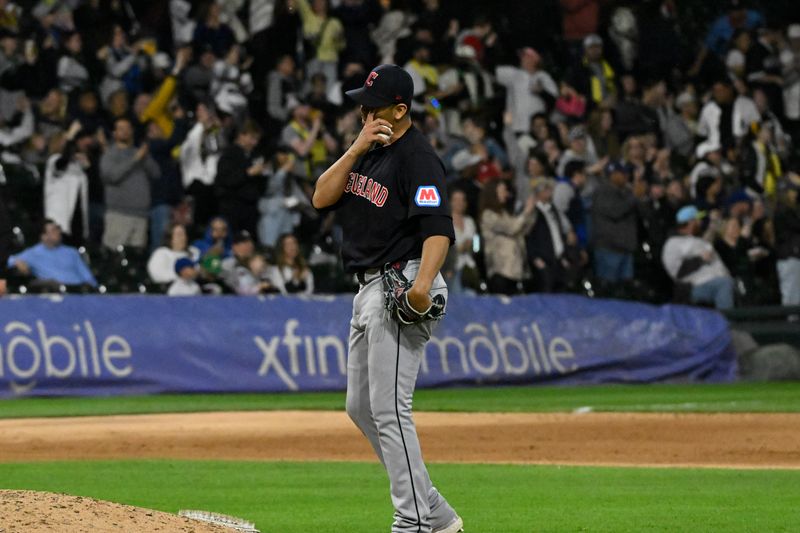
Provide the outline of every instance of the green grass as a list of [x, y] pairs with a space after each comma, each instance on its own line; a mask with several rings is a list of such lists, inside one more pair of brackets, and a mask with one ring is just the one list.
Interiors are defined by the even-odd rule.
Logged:
[[[419, 390], [415, 395], [415, 409], [420, 411], [537, 412], [569, 411], [588, 407], [595, 411], [668, 412], [800, 412], [800, 383], [780, 383], [758, 384], [739, 383], [724, 385], [627, 385], [584, 387], [490, 387], [459, 389], [437, 389]], [[344, 409], [344, 392], [326, 393], [235, 394], [201, 395], [165, 395], [134, 397], [88, 398], [31, 398], [0, 401], [0, 418], [126, 414], [247, 410], [309, 409], [338, 410]]]
[[[461, 513], [469, 533], [592, 532], [708, 532], [764, 532], [795, 531], [800, 519], [800, 471], [749, 471], [698, 469], [578, 468], [531, 466], [431, 465], [431, 475], [442, 492]], [[301, 463], [168, 461], [118, 461], [114, 462], [62, 462], [0, 465], [0, 487], [63, 492], [174, 512], [182, 508], [195, 508], [231, 514], [253, 520], [264, 533], [371, 533], [388, 531], [391, 517], [387, 480], [379, 465], [364, 463]]]

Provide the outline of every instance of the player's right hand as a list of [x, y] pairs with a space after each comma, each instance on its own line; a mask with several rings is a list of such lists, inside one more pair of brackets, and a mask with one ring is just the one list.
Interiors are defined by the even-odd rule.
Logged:
[[362, 129], [359, 135], [352, 145], [350, 150], [360, 157], [372, 148], [373, 143], [378, 143], [382, 146], [390, 144], [393, 133], [392, 127], [390, 123], [383, 119], [376, 119], [371, 111], [367, 116]]

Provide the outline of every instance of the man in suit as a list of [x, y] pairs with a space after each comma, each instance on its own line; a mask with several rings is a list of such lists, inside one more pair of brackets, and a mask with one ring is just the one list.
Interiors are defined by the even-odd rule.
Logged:
[[536, 200], [535, 214], [536, 221], [526, 237], [527, 258], [533, 273], [533, 292], [555, 292], [564, 290], [577, 276], [584, 261], [577, 246], [577, 238], [568, 219], [552, 203], [555, 181], [551, 178], [539, 178], [532, 185], [532, 191]]

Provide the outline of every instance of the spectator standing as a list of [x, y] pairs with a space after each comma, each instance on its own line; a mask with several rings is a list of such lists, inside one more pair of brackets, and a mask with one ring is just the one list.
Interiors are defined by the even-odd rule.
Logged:
[[290, 103], [297, 100], [302, 92], [295, 71], [296, 65], [292, 55], [284, 55], [279, 58], [273, 70], [269, 72], [266, 82], [267, 98], [267, 110], [269, 117], [278, 123], [283, 124], [290, 118]]
[[571, 77], [574, 81], [575, 88], [586, 97], [591, 106], [598, 106], [602, 104], [611, 107], [617, 96], [618, 90], [615, 70], [605, 58], [603, 52], [603, 39], [594, 33], [585, 37], [583, 41], [584, 55], [579, 66], [573, 73]]
[[619, 136], [616, 131], [615, 125], [614, 110], [602, 107], [596, 110], [589, 116], [588, 130], [593, 145], [598, 158], [602, 159], [607, 156], [611, 159], [619, 159], [621, 150], [621, 141]]
[[574, 253], [577, 239], [569, 224], [568, 219], [553, 205], [552, 200], [555, 181], [551, 177], [534, 181], [532, 191], [536, 199], [535, 222], [526, 236], [526, 257], [532, 272], [533, 291], [546, 293], [564, 290], [574, 276], [574, 271], [580, 267]]
[[259, 201], [258, 207], [261, 214], [258, 225], [258, 232], [259, 240], [263, 245], [271, 248], [275, 246], [280, 236], [287, 233], [292, 233], [300, 220], [300, 214], [296, 208], [302, 201], [307, 201], [305, 194], [296, 183], [303, 178], [293, 173], [295, 166], [295, 157], [290, 149], [286, 147], [279, 147], [273, 165], [274, 171], [267, 181], [265, 193]]
[[39, 102], [35, 113], [36, 122], [35, 127], [37, 132], [47, 138], [64, 131], [69, 127], [67, 112], [66, 97], [60, 89], [54, 88], [49, 90]]
[[678, 225], [677, 234], [668, 239], [662, 252], [662, 260], [667, 272], [676, 283], [682, 283], [690, 286], [690, 302], [695, 303], [710, 303], [720, 310], [733, 308], [734, 302], [734, 281], [715, 249], [708, 240], [698, 236], [701, 231], [700, 217], [702, 216], [695, 206], [685, 206], [676, 214], [676, 221]]
[[185, 137], [186, 131], [185, 122], [182, 120], [177, 122], [171, 136], [167, 138], [157, 123], [149, 122], [147, 132], [147, 140], [149, 147], [149, 151], [159, 168], [159, 176], [151, 181], [150, 240], [150, 249], [153, 250], [157, 246], [172, 218], [174, 208], [180, 203], [183, 196], [183, 192], [178, 162], [173, 155], [175, 148], [179, 146]]
[[752, 99], [744, 95], [735, 95], [732, 83], [727, 79], [722, 79], [715, 82], [712, 87], [712, 97], [704, 106], [701, 111], [698, 126], [697, 133], [711, 143], [725, 147], [735, 146], [737, 140], [743, 137], [749, 130], [751, 123], [760, 121], [760, 115]]
[[413, 54], [410, 60], [404, 64], [404, 68], [412, 78], [414, 86], [414, 98], [413, 102], [417, 109], [425, 109], [429, 112], [437, 113], [440, 111], [428, 103], [428, 97], [434, 97], [437, 93], [439, 74], [435, 66], [431, 62], [431, 52], [429, 47], [426, 43], [417, 41], [413, 46]]
[[248, 121], [239, 129], [235, 142], [223, 152], [218, 164], [215, 185], [220, 214], [226, 219], [234, 231], [247, 230], [251, 235], [255, 234], [259, 216], [258, 209], [258, 202], [263, 190], [265, 179], [264, 174], [265, 166], [263, 158], [255, 155], [255, 149], [261, 140], [261, 128], [253, 121]]
[[282, 130], [280, 140], [281, 144], [291, 147], [295, 153], [296, 159], [294, 172], [303, 176], [311, 183], [320, 175], [329, 159], [329, 154], [337, 149], [336, 141], [326, 130], [324, 126], [324, 117], [321, 111], [311, 108], [305, 101], [298, 99], [289, 104], [291, 111], [291, 120]]
[[783, 173], [780, 159], [774, 147], [772, 129], [767, 123], [760, 125], [754, 124], [751, 131], [745, 138], [740, 153], [740, 159], [738, 166], [740, 181], [749, 195], [754, 198], [759, 198], [763, 196], [774, 198], [778, 183]]
[[779, 116], [783, 116], [783, 90], [784, 82], [782, 74], [780, 55], [780, 45], [782, 38], [781, 31], [775, 27], [766, 26], [758, 30], [758, 39], [747, 52], [746, 61], [747, 81], [752, 89], [761, 89], [766, 95], [769, 102], [769, 108]]
[[132, 48], [128, 42], [128, 37], [121, 25], [114, 25], [111, 43], [97, 51], [98, 59], [104, 61], [106, 74], [100, 85], [100, 94], [102, 102], [107, 102], [111, 94], [123, 88], [128, 94], [135, 95], [141, 91], [141, 71], [138, 55], [141, 49], [141, 43], [136, 43]]
[[737, 30], [751, 31], [763, 25], [764, 19], [760, 12], [746, 9], [744, 0], [729, 0], [726, 13], [714, 20], [694, 61], [688, 72], [689, 76], [697, 76], [703, 67], [710, 52], [716, 60], [721, 60], [729, 48], [729, 45]]
[[52, 282], [72, 286], [87, 285], [93, 287], [97, 287], [97, 282], [78, 252], [76, 248], [62, 244], [62, 232], [58, 225], [52, 220], [46, 219], [42, 225], [40, 236], [40, 243], [16, 255], [10, 256], [6, 265], [10, 268], [14, 268], [24, 275], [31, 275], [44, 282]]
[[338, 76], [338, 70], [339, 54], [345, 49], [344, 29], [340, 20], [329, 14], [328, 0], [300, 0], [296, 0], [297, 6], [302, 20], [304, 40], [306, 40], [308, 52], [306, 74], [309, 80], [314, 73], [324, 73], [328, 88], [335, 82]]
[[787, 30], [787, 37], [788, 43], [780, 53], [780, 58], [784, 83], [783, 91], [784, 111], [790, 133], [795, 143], [800, 142], [800, 24], [790, 24]]
[[481, 66], [477, 58], [477, 53], [474, 47], [465, 44], [458, 47], [455, 52], [455, 64], [443, 72], [439, 79], [440, 101], [444, 110], [444, 118], [447, 132], [453, 135], [459, 135], [461, 131], [461, 123], [464, 116], [485, 111], [487, 105], [494, 97], [494, 89], [490, 75]]
[[214, 63], [213, 72], [213, 77], [210, 87], [210, 93], [219, 110], [235, 117], [240, 118], [246, 114], [248, 103], [247, 97], [253, 90], [253, 83], [251, 75], [247, 71], [252, 60], [248, 58], [242, 58], [242, 49], [239, 44], [234, 44], [229, 49], [224, 59], [219, 59]]
[[581, 246], [585, 247], [588, 242], [588, 233], [586, 212], [581, 193], [587, 182], [587, 176], [585, 162], [576, 160], [568, 163], [565, 167], [564, 174], [554, 186], [552, 203], [562, 216], [567, 219]]
[[455, 234], [454, 250], [455, 258], [452, 274], [447, 281], [450, 294], [464, 293], [464, 280], [465, 274], [473, 283], [477, 275], [477, 266], [473, 254], [474, 240], [478, 233], [475, 221], [467, 213], [467, 197], [465, 191], [455, 188], [450, 195], [450, 203]]
[[199, 258], [199, 250], [193, 246], [189, 246], [186, 228], [181, 224], [173, 223], [166, 231], [161, 246], [155, 249], [148, 260], [147, 267], [148, 275], [153, 282], [161, 284], [170, 283], [178, 277], [175, 268], [177, 260], [184, 258], [188, 258], [196, 262]]
[[182, 84], [183, 90], [197, 102], [205, 102], [211, 100], [211, 84], [214, 78], [214, 66], [217, 59], [210, 44], [200, 44], [196, 49], [197, 60], [184, 71], [182, 78]]
[[219, 120], [207, 104], [199, 103], [196, 108], [196, 122], [187, 135], [181, 146], [180, 153], [180, 166], [184, 191], [193, 198], [194, 210], [194, 220], [200, 224], [205, 224], [218, 212], [217, 201], [214, 191], [214, 187], [220, 155], [224, 147], [224, 141]]
[[523, 211], [517, 215], [513, 215], [508, 208], [510, 197], [509, 185], [503, 180], [494, 180], [485, 184], [481, 193], [480, 210], [480, 225], [483, 241], [489, 292], [508, 295], [519, 294], [522, 288], [522, 283], [528, 276], [525, 259], [526, 255], [524, 238], [535, 222], [535, 198], [532, 194], [526, 202]]
[[731, 78], [737, 80], [747, 80], [746, 62], [748, 53], [753, 45], [753, 39], [751, 33], [745, 30], [737, 30], [734, 34], [730, 48], [725, 58], [725, 65]]
[[592, 240], [594, 247], [595, 274], [602, 281], [612, 283], [631, 280], [634, 275], [633, 254], [637, 246], [637, 202], [629, 186], [629, 169], [620, 162], [613, 162], [606, 167], [607, 180], [600, 184], [593, 195], [592, 208]]
[[798, 194], [800, 190], [800, 176], [792, 173], [789, 178], [785, 181], [780, 194], [774, 220], [777, 255], [777, 268], [783, 305], [800, 305], [800, 204], [798, 200]]
[[100, 174], [105, 187], [105, 199], [106, 207], [103, 243], [107, 248], [115, 248], [121, 245], [143, 248], [147, 245], [147, 230], [151, 204], [150, 181], [160, 177], [160, 168], [150, 155], [147, 143], [143, 143], [137, 149], [133, 145], [133, 127], [129, 119], [121, 118], [115, 121], [113, 135], [114, 141], [103, 154], [100, 161]]
[[15, 125], [0, 121], [0, 154], [13, 149], [33, 135], [35, 126], [34, 123], [34, 115], [31, 109], [29, 100], [24, 96], [20, 96], [17, 101], [17, 111], [21, 114], [21, 119], [19, 123]]
[[469, 116], [464, 119], [462, 127], [464, 137], [468, 144], [470, 152], [482, 155], [482, 163], [477, 176], [477, 180], [482, 183], [488, 180], [501, 177], [504, 169], [509, 168], [509, 157], [499, 142], [487, 134], [487, 126], [485, 121], [475, 116]]
[[711, 141], [705, 141], [697, 145], [695, 152], [697, 162], [690, 173], [689, 180], [689, 193], [692, 198], [697, 198], [699, 194], [698, 186], [703, 179], [719, 180], [721, 181], [723, 177], [722, 164], [723, 159], [721, 146]]
[[675, 104], [679, 113], [669, 116], [663, 132], [665, 147], [669, 148], [678, 154], [686, 161], [691, 155], [695, 145], [695, 140], [697, 133], [697, 124], [698, 108], [695, 96], [691, 93], [687, 92], [683, 92], [676, 97]]
[[91, 164], [87, 153], [93, 139], [86, 131], [82, 130], [79, 123], [75, 122], [65, 136], [63, 150], [48, 157], [45, 171], [44, 194], [44, 212], [45, 218], [54, 220], [70, 243], [78, 245], [89, 239], [89, 185], [86, 171]]
[[278, 242], [275, 265], [270, 268], [270, 278], [273, 286], [277, 288], [282, 294], [302, 294], [309, 295], [314, 292], [314, 278], [306, 260], [301, 253], [298, 240], [294, 235], [289, 234], [281, 237]]
[[85, 60], [82, 55], [83, 47], [81, 34], [75, 31], [63, 33], [63, 41], [64, 53], [58, 61], [57, 68], [57, 73], [60, 89], [69, 95], [75, 90], [87, 87], [90, 80], [89, 76], [89, 72], [86, 66]]
[[559, 91], [555, 82], [548, 72], [540, 69], [541, 57], [537, 51], [530, 47], [526, 47], [519, 51], [520, 62], [519, 67], [508, 65], [498, 66], [495, 73], [498, 83], [506, 87], [506, 111], [511, 112], [513, 119], [511, 127], [515, 134], [521, 134], [527, 132], [532, 117], [538, 113], [546, 112], [553, 102], [559, 95]]
[[583, 125], [576, 125], [568, 131], [567, 138], [569, 144], [567, 150], [565, 150], [558, 161], [557, 174], [564, 177], [566, 167], [570, 162], [577, 161], [584, 163], [588, 175], [595, 176], [600, 176], [609, 160], [607, 156], [601, 159], [598, 158], [591, 139], [587, 134]]
[[206, 10], [205, 14], [195, 28], [193, 37], [193, 41], [196, 45], [201, 46], [208, 43], [216, 56], [217, 57], [225, 57], [229, 49], [235, 42], [235, 37], [233, 32], [230, 27], [221, 20], [221, 7], [217, 1], [212, 1], [206, 4]]

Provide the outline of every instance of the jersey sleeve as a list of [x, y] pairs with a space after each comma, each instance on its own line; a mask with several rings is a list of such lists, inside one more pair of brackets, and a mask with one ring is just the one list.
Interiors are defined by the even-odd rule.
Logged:
[[406, 204], [408, 208], [408, 218], [412, 218], [417, 216], [436, 215], [450, 216], [449, 206], [446, 187], [445, 172], [443, 165], [439, 159], [434, 153], [426, 152], [417, 153], [407, 159], [403, 170], [402, 182], [408, 186], [403, 192], [406, 196]]
[[448, 201], [444, 167], [442, 163], [434, 153], [426, 152], [419, 152], [409, 159], [404, 168], [405, 178], [404, 182], [408, 184], [407, 194], [408, 218], [417, 218], [419, 225], [420, 233], [423, 240], [435, 235], [447, 236], [452, 244], [455, 239], [455, 235]]

